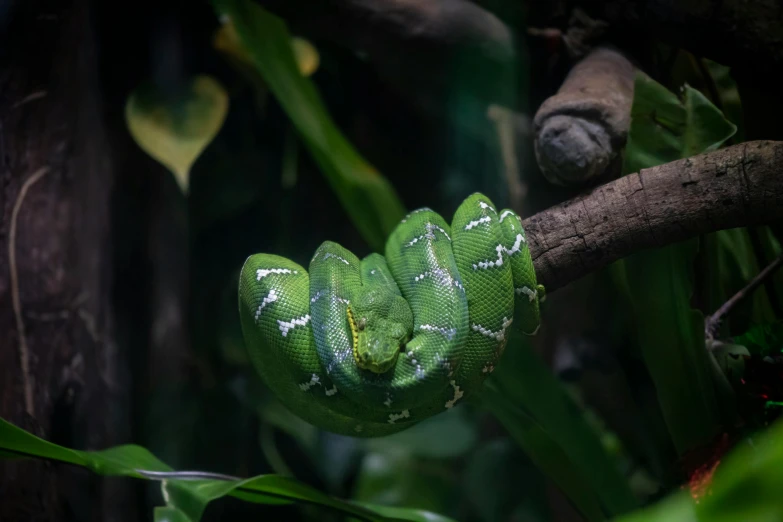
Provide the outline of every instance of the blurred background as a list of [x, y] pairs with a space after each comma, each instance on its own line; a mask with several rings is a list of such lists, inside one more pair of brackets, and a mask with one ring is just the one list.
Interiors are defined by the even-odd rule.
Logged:
[[[25, 404], [17, 334], [3, 333], [0, 342], [0, 416], [54, 443], [78, 449], [98, 449], [133, 441], [176, 469], [197, 469], [246, 477], [266, 473], [290, 476], [340, 498], [431, 511], [462, 521], [560, 522], [597, 519], [553, 481], [552, 470], [570, 469], [547, 451], [525, 445], [533, 418], [580, 469], [573, 480], [608, 519], [688, 488], [736, 442], [779, 416], [781, 319], [782, 276], [773, 276], [722, 323], [719, 338], [739, 349], [717, 355], [705, 349], [703, 320], [782, 252], [775, 225], [722, 231], [612, 265], [548, 295], [539, 336], [513, 339], [493, 381], [509, 404], [471, 402], [392, 437], [364, 441], [323, 432], [295, 417], [270, 393], [249, 364], [237, 314], [237, 283], [240, 266], [251, 253], [275, 253], [305, 266], [323, 240], [336, 241], [360, 257], [381, 249], [386, 234], [405, 212], [427, 205], [449, 220], [463, 199], [477, 190], [525, 218], [629, 171], [756, 138], [777, 139], [768, 122], [781, 109], [779, 100], [749, 114], [746, 98], [760, 105], [766, 91], [742, 72], [639, 23], [621, 23], [590, 3], [497, 0], [418, 2], [225, 2], [244, 14], [239, 24], [219, 2], [4, 1], [0, 3], [0, 149], [3, 223], [0, 242], [9, 245], [11, 215], [25, 178], [44, 165], [49, 170], [29, 191], [19, 213], [16, 269], [30, 356], [35, 413]], [[553, 185], [540, 171], [534, 150], [536, 110], [559, 89], [572, 66], [597, 45], [611, 45], [655, 82], [634, 98], [629, 144], [617, 167], [576, 186]], [[157, 484], [97, 476], [49, 463], [0, 463], [2, 520], [145, 520], [162, 499]], [[202, 520], [343, 520], [342, 515], [306, 505], [267, 506], [225, 499], [210, 504]], [[681, 102], [686, 84], [711, 116], [646, 126], [639, 95], [656, 110]], [[644, 150], [662, 131], [681, 141], [704, 130], [728, 129], [700, 149]], [[9, 262], [0, 259], [0, 331], [16, 332]], [[167, 163], [169, 135], [203, 144]], [[146, 127], [143, 118], [158, 111], [169, 128]], [[291, 62], [298, 66], [300, 83], [288, 81]], [[257, 64], [278, 52], [284, 56], [265, 68]]]

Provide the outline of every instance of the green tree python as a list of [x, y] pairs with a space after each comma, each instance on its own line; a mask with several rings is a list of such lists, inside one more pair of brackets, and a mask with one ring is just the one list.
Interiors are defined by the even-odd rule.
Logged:
[[375, 252], [360, 260], [351, 252], [330, 240], [321, 244], [310, 261], [309, 271], [287, 258], [269, 254], [250, 255], [242, 267], [239, 283], [239, 306], [243, 334], [252, 364], [275, 395], [292, 413], [327, 431], [357, 437], [377, 437], [404, 430], [425, 419], [450, 409], [479, 391], [504, 351], [510, 326], [532, 336], [539, 328], [539, 305], [544, 289], [538, 284], [520, 216], [508, 209], [497, 212], [490, 199], [476, 192], [457, 208], [450, 227], [438, 213], [424, 207], [409, 213], [395, 228], [385, 244], [385, 257]]

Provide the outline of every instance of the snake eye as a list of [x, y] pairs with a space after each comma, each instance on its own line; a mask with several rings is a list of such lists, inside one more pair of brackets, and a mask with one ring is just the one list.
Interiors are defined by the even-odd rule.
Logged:
[[366, 324], [367, 322], [366, 318], [363, 317], [358, 320], [357, 325], [358, 330], [362, 331], [363, 330], [366, 328]]

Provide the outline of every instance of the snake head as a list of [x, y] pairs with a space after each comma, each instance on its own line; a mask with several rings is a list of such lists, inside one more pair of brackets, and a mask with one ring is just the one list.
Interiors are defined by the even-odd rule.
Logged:
[[385, 373], [393, 368], [402, 349], [412, 336], [413, 324], [413, 315], [406, 300], [393, 292], [378, 289], [363, 293], [348, 306], [348, 318], [353, 336], [353, 355], [358, 367], [378, 374]]

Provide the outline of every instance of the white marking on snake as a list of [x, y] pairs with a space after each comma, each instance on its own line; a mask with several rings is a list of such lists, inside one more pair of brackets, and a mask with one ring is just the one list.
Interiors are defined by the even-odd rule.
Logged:
[[330, 299], [332, 303], [339, 302], [343, 303], [344, 304], [350, 304], [350, 300], [343, 298], [333, 294]]
[[419, 379], [423, 379], [425, 375], [417, 359], [415, 358], [413, 350], [410, 350], [405, 353], [412, 365], [416, 366], [415, 372], [415, 376]]
[[370, 272], [371, 275], [374, 275], [376, 273], [376, 269], [372, 269]]
[[271, 289], [269, 293], [263, 300], [257, 309], [255, 316], [255, 320], [257, 321], [264, 307], [265, 307], [269, 304], [274, 302], [278, 300], [278, 296], [275, 289]]
[[506, 254], [510, 256], [520, 251], [521, 247], [521, 244], [525, 242], [525, 237], [521, 234], [517, 234], [515, 242], [511, 249], [504, 248]]
[[315, 296], [310, 299], [311, 303], [315, 303], [317, 301], [324, 295], [325, 291], [326, 290], [319, 290], [315, 295]]
[[337, 259], [350, 266], [350, 265], [349, 261], [348, 261], [342, 257], [333, 253], [329, 252], [324, 255], [324, 260], [325, 260], [331, 257]]
[[502, 266], [503, 262], [503, 258], [502, 256], [504, 248], [502, 245], [498, 245], [495, 249], [498, 256], [497, 260], [489, 260], [481, 261], [472, 265], [474, 270], [492, 268]]
[[482, 335], [496, 339], [498, 341], [504, 341], [506, 329], [510, 326], [514, 319], [509, 319], [504, 317], [501, 329], [495, 332], [486, 328], [481, 325], [475, 323], [471, 325], [472, 330], [481, 333]]
[[404, 409], [401, 413], [397, 414], [391, 414], [390, 413], [388, 422], [389, 424], [393, 424], [398, 420], [399, 420], [410, 417], [410, 413], [408, 409]]
[[306, 326], [310, 319], [310, 315], [307, 314], [301, 317], [292, 319], [291, 321], [285, 321], [277, 320], [280, 329], [283, 337], [286, 337], [289, 331], [297, 326]]
[[325, 390], [325, 395], [328, 397], [330, 397], [336, 394], [338, 390], [337, 391], [336, 385], [333, 384], [332, 388], [327, 390]]
[[457, 386], [455, 381], [453, 380], [449, 382], [454, 390], [454, 398], [450, 400], [445, 403], [445, 408], [448, 409], [452, 408], [456, 404], [459, 399], [463, 397], [464, 392], [460, 390], [459, 386]]
[[417, 243], [420, 240], [424, 239], [425, 237], [429, 239], [435, 239], [435, 236], [432, 230], [436, 230], [440, 232], [451, 242], [451, 239], [447, 232], [442, 228], [429, 222], [425, 223], [425, 233], [412, 239], [412, 240], [405, 244], [405, 248], [410, 247]]
[[494, 370], [494, 365], [490, 364], [489, 364], [483, 368], [482, 369], [482, 373], [492, 373]]
[[456, 333], [456, 328], [452, 328], [440, 327], [434, 325], [426, 324], [422, 324], [419, 328], [426, 331], [435, 331], [441, 334], [445, 337], [450, 341], [453, 340], [454, 336]]
[[312, 387], [316, 385], [320, 385], [320, 379], [317, 374], [312, 374], [310, 381], [304, 383], [300, 383], [299, 386], [300, 389], [305, 392], [309, 390]]
[[383, 403], [385, 406], [390, 407], [392, 403], [391, 396], [388, 392], [386, 395], [386, 399]]
[[298, 274], [298, 271], [285, 268], [272, 268], [270, 269], [257, 269], [257, 281], [259, 281], [263, 278], [271, 274]]
[[498, 267], [503, 266], [503, 253], [510, 256], [520, 251], [521, 245], [525, 240], [522, 234], [517, 234], [515, 242], [511, 249], [509, 249], [500, 244], [495, 247], [496, 252], [498, 256], [497, 260], [486, 260], [475, 263], [472, 266], [474, 270]]
[[414, 277], [414, 282], [418, 282], [421, 281], [427, 277], [433, 277], [441, 286], [454, 286], [465, 292], [464, 286], [462, 284], [458, 279], [453, 277], [448, 271], [442, 268], [438, 268], [431, 271], [426, 271]]
[[431, 209], [427, 207], [422, 207], [424, 208], [417, 209], [411, 212], [404, 217], [400, 222], [404, 223], [413, 215], [417, 213], [428, 211], [431, 211]]
[[510, 215], [514, 215], [514, 212], [510, 210], [505, 210], [505, 211], [501, 213], [499, 221], [501, 224], [505, 218]]
[[465, 226], [465, 230], [469, 230], [483, 223], [490, 223], [491, 221], [491, 217], [489, 216], [485, 216], [477, 220], [474, 220], [470, 222]]
[[523, 286], [523, 287], [515, 289], [515, 294], [519, 295], [523, 293], [528, 296], [530, 302], [531, 302], [536, 298], [537, 294], [537, 290], [533, 289], [531, 289], [527, 286]]
[[492, 212], [497, 213], [495, 209], [488, 204], [482, 201], [479, 201], [479, 204], [480, 208], [489, 210]]

